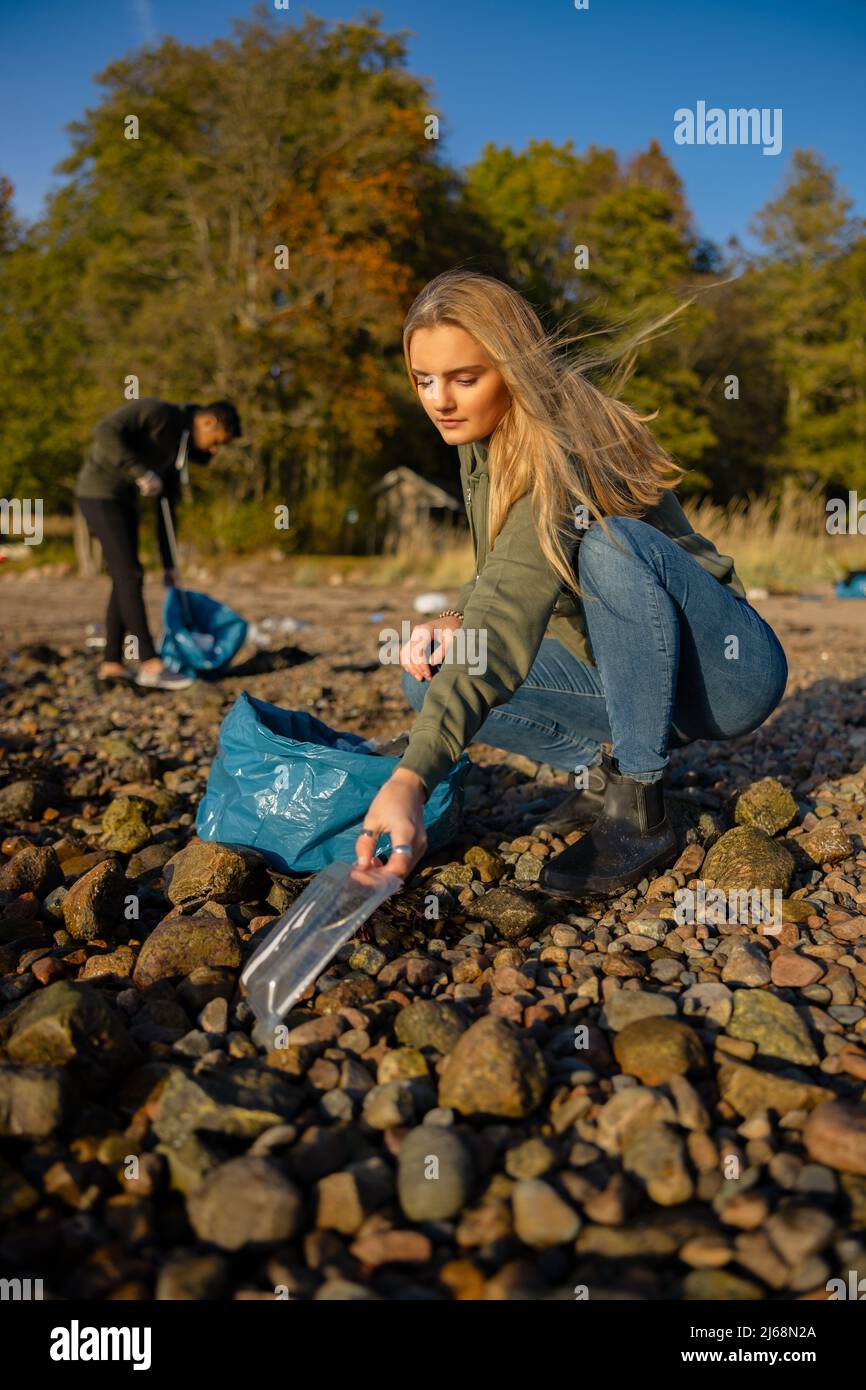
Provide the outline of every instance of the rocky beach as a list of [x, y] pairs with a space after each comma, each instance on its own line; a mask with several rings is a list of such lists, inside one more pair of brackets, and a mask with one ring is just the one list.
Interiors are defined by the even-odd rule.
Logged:
[[[565, 844], [542, 824], [569, 788], [565, 772], [474, 744], [460, 837], [419, 864], [403, 891], [380, 908], [289, 1013], [284, 1047], [257, 1048], [238, 976], [264, 933], [309, 881], [269, 870], [256, 853], [198, 841], [193, 828], [223, 717], [241, 690], [373, 738], [411, 727], [396, 668], [377, 663], [377, 632], [411, 614], [412, 589], [282, 586], [273, 571], [240, 570], [209, 586], [251, 619], [290, 614], [309, 625], [267, 649], [244, 648], [230, 673], [171, 696], [99, 689], [83, 632], [106, 582], [4, 574], [0, 680], [0, 1273], [40, 1279], [55, 1299], [544, 1300], [822, 1300], [866, 1277], [866, 605], [816, 595], [757, 601], [788, 652], [790, 679], [784, 702], [762, 730], [727, 743], [697, 743], [672, 755], [667, 788], [680, 846], [672, 867], [610, 902], [552, 899], [537, 887], [542, 864]], [[777, 893], [780, 921], [682, 920], [683, 893]]]

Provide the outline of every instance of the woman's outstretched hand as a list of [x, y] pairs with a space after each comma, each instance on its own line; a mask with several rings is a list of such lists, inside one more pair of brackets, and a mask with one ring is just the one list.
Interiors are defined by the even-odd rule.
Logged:
[[[427, 848], [427, 837], [423, 819], [424, 785], [415, 773], [398, 767], [373, 800], [364, 819], [364, 827], [375, 832], [372, 836], [360, 834], [356, 842], [356, 856], [359, 867], [366, 868], [379, 861], [373, 859], [376, 842], [383, 833], [390, 838], [392, 852], [384, 868], [402, 878], [406, 878]], [[394, 853], [394, 847], [411, 845], [412, 853]]]
[[[417, 625], [412, 629], [409, 638], [400, 651], [400, 665], [417, 680], [428, 680], [432, 678], [431, 663], [437, 664], [442, 662], [453, 641], [454, 633], [462, 626], [462, 618], [449, 616], [432, 619]], [[428, 651], [434, 640], [434, 632], [439, 636], [428, 656]]]

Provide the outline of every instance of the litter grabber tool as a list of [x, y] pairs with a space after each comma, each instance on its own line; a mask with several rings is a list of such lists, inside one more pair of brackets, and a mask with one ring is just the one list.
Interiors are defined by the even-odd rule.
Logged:
[[188, 627], [192, 629], [192, 619], [186, 592], [180, 582], [181, 577], [179, 556], [171, 511], [168, 500], [164, 495], [161, 499], [161, 510], [173, 567], [179, 581], [177, 586], [185, 620]]
[[274, 1032], [293, 1004], [370, 915], [404, 884], [402, 879], [379, 866], [363, 869], [356, 864], [333, 862], [315, 876], [285, 914], [274, 924], [243, 970], [240, 978], [257, 1021], [252, 1034], [253, 1041], [264, 1047], [274, 1047]]

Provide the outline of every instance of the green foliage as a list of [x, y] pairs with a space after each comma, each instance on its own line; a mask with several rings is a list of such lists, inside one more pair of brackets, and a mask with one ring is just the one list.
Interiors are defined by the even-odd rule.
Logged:
[[[523, 152], [490, 145], [462, 176], [446, 165], [424, 130], [433, 95], [407, 68], [404, 36], [382, 33], [378, 16], [332, 25], [310, 16], [289, 31], [262, 7], [229, 38], [199, 48], [168, 39], [115, 61], [98, 78], [103, 96], [71, 126], [72, 151], [60, 167], [67, 180], [32, 227], [16, 221], [10, 184], [0, 177], [0, 495], [41, 495], [49, 512], [70, 511], [72, 483], [95, 421], [123, 402], [125, 379], [136, 375], [141, 393], [182, 401], [228, 395], [241, 409], [245, 437], [195, 478], [196, 500], [187, 506], [187, 532], [212, 553], [360, 549], [369, 530], [372, 485], [390, 468], [406, 462], [432, 478], [453, 483], [453, 455], [423, 418], [404, 377], [400, 330], [410, 302], [429, 278], [454, 264], [478, 267], [521, 288], [551, 327], [564, 320], [586, 334], [591, 349], [624, 361], [622, 395], [644, 413], [658, 412], [652, 428], [689, 473], [684, 489], [726, 501], [775, 486], [783, 475], [841, 487], [866, 487], [866, 236], [830, 170], [814, 152], [797, 152], [784, 191], [758, 214], [761, 255], [728, 259], [698, 240], [679, 177], [656, 142], [624, 164], [613, 150], [531, 140]], [[291, 508], [291, 532], [272, 527], [277, 504]], [[640, 331], [691, 301], [659, 334]], [[130, 112], [139, 119], [138, 139], [124, 138]], [[589, 266], [575, 264], [579, 246], [589, 248]], [[731, 375], [738, 379], [738, 399], [725, 393]]]
[[773, 462], [777, 470], [790, 470], [806, 482], [817, 479], [846, 488], [866, 487], [866, 234], [862, 220], [850, 217], [851, 203], [839, 190], [834, 174], [813, 151], [798, 151], [794, 156], [792, 176], [779, 197], [764, 208], [755, 221], [767, 253], [755, 263], [753, 281], [755, 295], [772, 324], [772, 359], [786, 384], [784, 431]]

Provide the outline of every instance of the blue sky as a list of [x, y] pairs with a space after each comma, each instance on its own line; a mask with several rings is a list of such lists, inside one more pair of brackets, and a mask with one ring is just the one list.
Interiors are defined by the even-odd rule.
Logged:
[[[781, 186], [792, 150], [814, 147], [832, 163], [860, 213], [866, 212], [866, 161], [863, 156], [863, 89], [866, 70], [866, 2], [859, 0], [589, 0], [589, 9], [577, 11], [572, 0], [383, 0], [376, 6], [386, 30], [409, 29], [409, 67], [432, 81], [435, 107], [443, 117], [442, 154], [458, 167], [474, 160], [487, 141], [521, 150], [530, 138], [610, 145], [627, 156], [657, 137], [683, 179], [699, 232], [721, 243], [734, 234], [744, 239], [752, 213]], [[91, 77], [115, 57], [168, 32], [184, 43], [202, 43], [231, 31], [231, 19], [251, 13], [244, 0], [0, 0], [0, 170], [14, 181], [18, 213], [34, 218], [55, 178], [52, 167], [69, 150], [65, 125], [99, 96]], [[701, 101], [709, 106], [782, 108], [783, 148], [778, 156], [763, 155], [760, 146], [687, 146], [674, 144], [674, 111]], [[294, 26], [308, 11], [326, 19], [359, 18], [362, 6], [326, 0], [304, 6], [291, 0], [289, 12], [276, 15], [278, 22]]]

